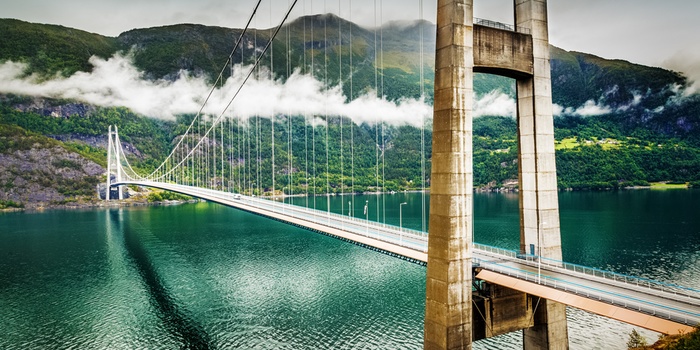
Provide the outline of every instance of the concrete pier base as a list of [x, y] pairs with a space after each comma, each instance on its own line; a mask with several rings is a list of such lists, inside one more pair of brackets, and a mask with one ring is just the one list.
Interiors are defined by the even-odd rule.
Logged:
[[484, 288], [473, 296], [474, 303], [473, 310], [473, 341], [492, 337], [528, 328], [534, 326], [533, 307], [531, 298], [525, 293], [497, 285], [493, 284], [485, 283]]
[[568, 342], [568, 335], [566, 317], [566, 306], [563, 304], [531, 296], [530, 297], [537, 307], [534, 317], [534, 327], [523, 329], [523, 348], [526, 350], [565, 350], [569, 349]]

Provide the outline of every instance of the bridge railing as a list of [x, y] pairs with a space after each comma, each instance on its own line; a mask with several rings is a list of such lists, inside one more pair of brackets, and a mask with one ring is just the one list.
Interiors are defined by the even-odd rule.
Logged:
[[[403, 228], [399, 229], [398, 227], [379, 222], [371, 221], [361, 218], [315, 209], [297, 206], [292, 204], [273, 202], [272, 208], [281, 209], [283, 213], [288, 214], [289, 210], [300, 212], [311, 215], [316, 223], [322, 224], [341, 229], [346, 229], [348, 223], [353, 223], [357, 229], [353, 231], [362, 235], [362, 228], [369, 228], [372, 233], [379, 232], [386, 233], [401, 239], [401, 235], [405, 235], [405, 238], [413, 238], [422, 241], [427, 241], [427, 233]], [[261, 201], [267, 201], [262, 198]]]
[[553, 259], [527, 254], [522, 254], [516, 251], [477, 243], [472, 244], [475, 249], [516, 260], [519, 262], [527, 261], [529, 265], [536, 266], [538, 262], [542, 262], [542, 268], [550, 270], [565, 270], [571, 272], [604, 279], [615, 283], [622, 284], [628, 287], [634, 286], [638, 289], [650, 289], [672, 294], [678, 297], [685, 297], [690, 301], [700, 303], [700, 290], [673, 284], [645, 278], [632, 276], [601, 269], [575, 264]]
[[525, 27], [512, 25], [485, 19], [478, 18], [474, 18], [474, 24], [493, 28], [505, 30], [515, 32], [526, 34], [530, 34], [531, 33], [530, 29]]
[[633, 276], [601, 269], [545, 258], [543, 256], [542, 261], [547, 264], [552, 264], [559, 265], [566, 270], [591, 276], [598, 277], [627, 285], [633, 285], [640, 288], [650, 289], [670, 293], [679, 297], [688, 297], [688, 300], [695, 300], [700, 306], [700, 290], [674, 284], [646, 278]]
[[246, 196], [229, 192], [171, 183], [144, 181], [139, 181], [141, 185], [156, 187], [179, 192], [209, 200], [221, 200], [241, 203], [251, 207], [326, 226], [342, 230], [411, 249], [424, 252], [427, 250], [427, 233], [415, 230], [405, 229], [400, 229], [394, 226], [349, 216], [275, 201], [258, 197]]
[[[425, 251], [427, 247], [427, 233], [411, 229], [399, 228], [395, 226], [331, 212], [294, 205], [256, 197], [240, 196], [237, 197], [259, 208], [313, 222], [319, 224], [335, 228], [340, 229], [394, 244], [421, 251]], [[235, 195], [213, 190], [207, 190], [212, 196], [225, 196], [229, 199], [235, 199]]]
[[700, 314], [692, 310], [681, 309], [659, 304], [646, 300], [642, 300], [627, 296], [589, 287], [542, 274], [535, 273], [493, 261], [478, 259], [474, 259], [480, 266], [499, 273], [541, 285], [547, 286], [586, 297], [586, 298], [596, 300], [629, 309], [638, 311], [646, 314], [668, 319], [688, 325], [695, 326], [700, 318]]

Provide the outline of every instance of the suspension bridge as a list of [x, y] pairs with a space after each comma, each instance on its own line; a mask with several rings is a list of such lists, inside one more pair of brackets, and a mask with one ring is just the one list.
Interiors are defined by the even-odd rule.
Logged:
[[[561, 259], [548, 52], [546, 0], [515, 0], [515, 26], [473, 18], [471, 1], [438, 1], [438, 5], [431, 177], [426, 175], [425, 118], [420, 115], [421, 155], [415, 162], [421, 168], [422, 231], [382, 224], [379, 209], [382, 203], [376, 202], [376, 221], [369, 220], [367, 201], [361, 214], [355, 212], [356, 174], [369, 172], [355, 163], [357, 124], [341, 115], [295, 112], [243, 117], [229, 110], [248, 80], [267, 73], [274, 82], [273, 45], [282, 45], [287, 55], [287, 78], [292, 74], [289, 26], [284, 25], [298, 1], [289, 1], [287, 12], [262, 45], [251, 41], [246, 32], [261, 3], [258, 2], [199, 112], [173, 141], [173, 150], [150, 174], [142, 174], [130, 164], [116, 126], [108, 128], [108, 189], [116, 188], [120, 200], [124, 185], [146, 186], [181, 193], [300, 227], [415, 263], [427, 266], [425, 348], [471, 348], [471, 341], [523, 329], [526, 349], [568, 349], [564, 304], [666, 334], [687, 332], [700, 322], [700, 290], [567, 263]], [[518, 93], [518, 126], [521, 250], [513, 251], [474, 243], [472, 237], [471, 115], [473, 72], [495, 73], [515, 79]], [[324, 86], [328, 87], [329, 40], [338, 45], [338, 84], [347, 77], [350, 101], [357, 97], [353, 91], [353, 28], [338, 26], [337, 37], [329, 38], [325, 18], [322, 37], [308, 22], [319, 17], [301, 17], [304, 24], [303, 72], [322, 72]], [[374, 191], [385, 191], [386, 150], [383, 118], [378, 115], [374, 125]], [[211, 115], [202, 112], [216, 87], [237, 68], [243, 79], [219, 114]], [[348, 198], [347, 216], [344, 204], [340, 214], [314, 207], [294, 205], [285, 201], [293, 195], [329, 197], [337, 193]], [[383, 40], [381, 30], [375, 30], [375, 91], [383, 101]], [[420, 28], [420, 96], [424, 96], [423, 32]], [[248, 51], [250, 66], [233, 66], [237, 54], [243, 63], [244, 48], [253, 46]], [[426, 191], [430, 179], [431, 213], [426, 213]], [[340, 162], [339, 169], [330, 167], [331, 148]], [[260, 61], [269, 59], [270, 71], [260, 70]], [[381, 21], [381, 0], [378, 8], [375, 0], [375, 20]], [[336, 122], [338, 132], [331, 137], [328, 126]], [[270, 149], [262, 149], [263, 141], [269, 137]], [[274, 40], [281, 32], [285, 37], [281, 42]], [[344, 73], [343, 52], [348, 52]], [[423, 4], [419, 0], [419, 12], [422, 20]], [[343, 13], [340, 1], [336, 11]]]

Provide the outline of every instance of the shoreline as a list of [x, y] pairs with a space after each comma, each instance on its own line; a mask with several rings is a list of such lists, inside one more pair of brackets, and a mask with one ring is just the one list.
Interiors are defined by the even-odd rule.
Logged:
[[[74, 210], [100, 208], [136, 207], [143, 206], [158, 206], [177, 205], [189, 203], [196, 203], [203, 200], [198, 199], [182, 200], [169, 200], [149, 202], [140, 198], [137, 200], [130, 200], [130, 199], [106, 201], [102, 199], [93, 199], [90, 201], [78, 203], [74, 202], [61, 204], [54, 204], [31, 206], [27, 206], [20, 208], [15, 207], [0, 209], [0, 214], [4, 213], [25, 212], [39, 212], [47, 210]], [[576, 189], [572, 188], [558, 189], [558, 192], [600, 192], [615, 191], [638, 190], [650, 190], [654, 191], [665, 190], [691, 190], [695, 188], [687, 184], [668, 184], [664, 182], [657, 182], [646, 186], [632, 186], [616, 188], [611, 187], [605, 188], [594, 188]], [[405, 193], [431, 193], [429, 188], [425, 190], [414, 190], [392, 191], [384, 192], [380, 191], [357, 193], [343, 193], [321, 194], [302, 194], [267, 196], [256, 196], [261, 198], [278, 201], [288, 198], [301, 197], [312, 197], [364, 195], [389, 195]], [[474, 193], [519, 193], [518, 187], [484, 187], [474, 187]]]
[[113, 200], [107, 201], [100, 199], [93, 202], [89, 202], [76, 204], [61, 204], [53, 205], [33, 206], [21, 208], [10, 208], [0, 209], [0, 213], [26, 212], [30, 213], [35, 212], [39, 212], [51, 210], [79, 210], [84, 209], [107, 208], [136, 207], [155, 206], [162, 206], [177, 205], [189, 203], [195, 203], [200, 201], [199, 199], [185, 200], [172, 200], [153, 202], [144, 201], [140, 200], [136, 201], [124, 200]]

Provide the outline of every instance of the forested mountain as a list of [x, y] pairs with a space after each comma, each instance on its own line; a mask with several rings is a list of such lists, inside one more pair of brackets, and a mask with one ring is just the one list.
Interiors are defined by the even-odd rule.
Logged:
[[[616, 188], [629, 185], [644, 185], [652, 181], [692, 182], [700, 180], [700, 97], [685, 90], [688, 81], [681, 73], [551, 47], [551, 60], [558, 175], [561, 188]], [[90, 105], [81, 100], [12, 94], [0, 79], [0, 154], [13, 161], [0, 165], [0, 200], [18, 203], [59, 203], [92, 192], [96, 178], [82, 184], [58, 180], [68, 172], [73, 180], [94, 175], [94, 165], [104, 165], [107, 125], [120, 124], [120, 134], [130, 150], [128, 156], [142, 169], [152, 169], [164, 157], [183, 131], [183, 125], [191, 116], [184, 115], [172, 120], [156, 120], [119, 107]], [[432, 100], [435, 35], [435, 26], [428, 22], [393, 22], [376, 29], [363, 28], [331, 14], [298, 18], [282, 28], [261, 64], [273, 70], [277, 78], [283, 81], [296, 69], [302, 73], [312, 72], [317, 79], [332, 87], [342, 82], [342, 92], [349, 101], [372, 90], [392, 101], [420, 97], [421, 61], [427, 102]], [[156, 82], [176, 81], [184, 71], [214, 83], [242, 30], [189, 24], [131, 30], [112, 38], [60, 26], [29, 23], [11, 19], [0, 19], [0, 63], [25, 62], [24, 76], [47, 82], [94, 69], [89, 57], [109, 58], [118, 53], [129, 55], [145, 80]], [[346, 137], [351, 129], [357, 145], [348, 145], [349, 138], [328, 147], [331, 190], [325, 187], [325, 166], [307, 174], [300, 155], [307, 152], [308, 143], [296, 142], [288, 149], [284, 131], [291, 123], [294, 140], [301, 140], [303, 132], [309, 130], [303, 119], [279, 118], [276, 168], [284, 170], [288, 152], [294, 158], [295, 178], [319, 177], [318, 191], [340, 191], [340, 183], [349, 184], [347, 171], [343, 179], [337, 173], [341, 166], [346, 170], [348, 149], [355, 146], [357, 190], [377, 190], [376, 172], [383, 173], [384, 190], [416, 188], [421, 184], [421, 129], [408, 125], [395, 125], [351, 124], [349, 119], [329, 118], [329, 137], [339, 137], [342, 125]], [[487, 112], [474, 120], [475, 184], [495, 186], [511, 183], [517, 176], [516, 121], [510, 116]], [[40, 148], [52, 150], [58, 147], [69, 155], [56, 158], [48, 170], [59, 174], [54, 183], [45, 178], [41, 186], [54, 189], [51, 195], [31, 197], [40, 176], [24, 176], [22, 167]], [[271, 35], [271, 29], [248, 30], [233, 58], [234, 63], [252, 63]], [[495, 91], [507, 98], [514, 95], [514, 81], [502, 77], [477, 74], [474, 82], [478, 101]], [[427, 175], [430, 168], [430, 127], [424, 130]], [[318, 156], [326, 159], [324, 137], [318, 133]], [[379, 152], [390, 166], [377, 170]], [[270, 151], [269, 134], [266, 143], [256, 147]], [[83, 176], [59, 169], [80, 170]], [[278, 179], [287, 177], [279, 169]], [[301, 192], [299, 181], [292, 186]], [[271, 171], [269, 161], [262, 166]]]

